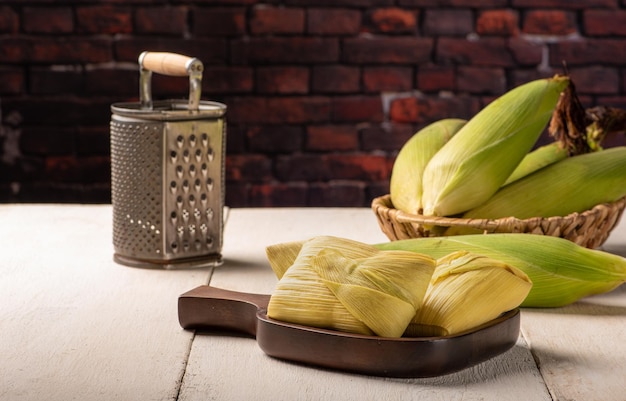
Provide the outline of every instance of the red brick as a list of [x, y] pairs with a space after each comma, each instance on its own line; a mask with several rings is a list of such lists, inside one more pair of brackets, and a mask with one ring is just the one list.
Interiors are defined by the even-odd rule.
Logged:
[[342, 65], [324, 65], [313, 67], [312, 76], [312, 91], [320, 93], [347, 93], [360, 91], [360, 79], [361, 75], [359, 67], [354, 67]]
[[152, 91], [154, 99], [177, 98], [188, 98], [188, 81], [185, 77], [173, 76], [169, 76], [158, 74], [153, 74], [151, 81]]
[[426, 9], [423, 26], [424, 35], [433, 36], [453, 36], [466, 35], [474, 30], [474, 23], [472, 11], [463, 9]]
[[437, 42], [437, 58], [438, 62], [444, 64], [448, 63], [498, 67], [511, 67], [515, 66], [515, 62], [510, 51], [508, 49], [506, 38], [489, 37], [474, 40], [470, 40], [455, 38], [439, 38]]
[[71, 155], [76, 153], [76, 129], [72, 127], [46, 126], [47, 127], [37, 126], [27, 126], [22, 128], [22, 132], [19, 139], [20, 149], [24, 154], [41, 156], [52, 155]]
[[19, 29], [19, 15], [11, 7], [7, 6], [0, 6], [0, 33], [17, 33]]
[[477, 7], [488, 8], [503, 7], [508, 5], [508, 0], [482, 0], [478, 2], [474, 0], [398, 0], [398, 5], [402, 6], [417, 7], [444, 7], [448, 6], [453, 7]]
[[160, 34], [184, 34], [187, 27], [187, 8], [180, 6], [160, 6], [158, 7], [140, 7], [135, 9], [135, 15], [134, 20], [137, 33]]
[[303, 9], [297, 8], [289, 8], [260, 5], [253, 8], [252, 11], [249, 24], [251, 33], [256, 35], [263, 34], [298, 34], [304, 32], [305, 24], [305, 13]]
[[233, 208], [238, 207], [247, 207], [250, 205], [249, 196], [249, 187], [252, 185], [247, 183], [238, 181], [226, 181], [225, 200], [225, 204], [228, 206]]
[[455, 73], [454, 68], [443, 66], [426, 66], [424, 67], [419, 67], [417, 74], [417, 85], [416, 89], [427, 92], [434, 91], [447, 91], [454, 90], [455, 86]]
[[582, 39], [574, 41], [561, 41], [549, 44], [550, 65], [560, 68], [565, 61], [569, 66], [591, 64], [622, 65], [626, 63], [626, 40], [614, 39]]
[[139, 75], [137, 70], [91, 67], [85, 71], [84, 88], [85, 93], [92, 95], [110, 95], [119, 98], [127, 96], [138, 96], [139, 90]]
[[333, 181], [321, 183], [314, 183], [310, 185], [309, 194], [309, 205], [317, 207], [363, 207], [367, 206], [368, 201], [365, 197], [365, 184], [361, 182], [351, 181]]
[[560, 0], [511, 0], [511, 6], [515, 8], [543, 8], [566, 9], [575, 9], [598, 8], [617, 8], [617, 0], [588, 0], [582, 1]]
[[22, 68], [14, 67], [0, 67], [0, 94], [18, 94], [24, 90], [25, 84], [25, 76], [24, 72]]
[[[546, 78], [554, 76], [558, 72], [551, 69], [543, 70], [540, 71], [534, 68], [532, 69], [525, 69], [515, 70], [511, 73], [510, 78], [511, 78], [510, 85], [511, 87], [515, 87], [520, 85], [537, 79]], [[559, 69], [558, 73], [563, 73]]]
[[0, 48], [2, 52], [3, 61], [13, 63], [27, 62], [30, 63], [53, 63], [57, 64], [72, 63], [92, 63], [107, 62], [112, 60], [111, 41], [107, 39], [76, 38], [74, 37], [66, 38], [62, 37], [54, 38], [30, 37], [12, 36], [14, 37], [0, 38]]
[[273, 153], [288, 153], [301, 151], [303, 147], [304, 137], [304, 131], [301, 127], [295, 126], [271, 125], [273, 126], [257, 126], [249, 128], [246, 133], [247, 138], [250, 150], [254, 152]]
[[361, 143], [361, 148], [365, 151], [378, 151], [395, 152], [399, 151], [404, 144], [411, 138], [416, 131], [416, 126], [412, 124], [398, 124], [393, 122], [388, 124], [374, 124], [368, 125], [360, 129]]
[[25, 32], [30, 33], [70, 33], [74, 30], [73, 12], [70, 7], [25, 7], [23, 11], [23, 27]]
[[355, 35], [360, 31], [361, 25], [361, 12], [352, 9], [332, 8], [312, 8], [307, 10], [307, 33], [317, 35]]
[[195, 34], [201, 36], [234, 36], [243, 34], [245, 32], [246, 12], [244, 8], [226, 8], [213, 7], [209, 8], [201, 8], [193, 9], [191, 13], [193, 22], [192, 31]]
[[276, 176], [279, 180], [284, 182], [295, 181], [325, 181], [333, 178], [333, 173], [329, 163], [327, 163], [325, 155], [301, 154], [292, 154], [294, 155], [282, 156], [277, 157], [275, 165]]
[[39, 96], [30, 98], [23, 97], [17, 98], [2, 98], [2, 105], [3, 115], [8, 115], [13, 112], [20, 117], [22, 121], [44, 126], [49, 125], [57, 125], [64, 123], [80, 126], [108, 125], [110, 122], [110, 109], [111, 103], [109, 99], [103, 99], [99, 98], [91, 99], [80, 98], [72, 96], [64, 96], [60, 97], [56, 96]]
[[262, 182], [271, 180], [272, 176], [272, 163], [270, 158], [264, 155], [257, 154], [235, 155], [228, 155], [227, 153], [225, 163], [225, 179], [227, 180], [253, 182]]
[[109, 34], [128, 33], [132, 33], [132, 9], [128, 7], [105, 5], [100, 6], [85, 6], [76, 8], [77, 28], [79, 32]]
[[349, 38], [344, 40], [343, 47], [343, 60], [348, 63], [396, 64], [405, 64], [422, 63], [430, 60], [433, 44], [433, 39], [413, 37], [361, 37], [359, 38]]
[[309, 85], [309, 69], [305, 67], [274, 66], [268, 67], [259, 67], [256, 72], [256, 85], [258, 93], [304, 94], [308, 93]]
[[68, 94], [70, 93], [77, 94], [82, 92], [84, 87], [84, 76], [80, 70], [71, 68], [63, 69], [41, 68], [33, 68], [30, 72], [30, 89], [33, 94]]
[[77, 127], [76, 147], [76, 151], [79, 156], [86, 155], [99, 155], [110, 156], [110, 130], [108, 126], [96, 126], [92, 127]]
[[348, 125], [312, 125], [307, 128], [307, 140], [306, 149], [312, 151], [330, 151], [337, 150], [342, 151], [353, 150], [357, 150], [359, 146], [359, 141], [357, 129], [353, 124]]
[[390, 120], [397, 123], [405, 123], [426, 124], [444, 118], [470, 118], [480, 110], [480, 103], [477, 99], [458, 96], [449, 98], [439, 97], [435, 98], [429, 97], [414, 97], [398, 98], [392, 101], [390, 105]]
[[250, 199], [248, 207], [303, 207], [307, 206], [307, 197], [308, 189], [306, 183], [273, 183], [269, 184], [252, 185], [250, 188]]
[[382, 102], [379, 96], [366, 96], [361, 96], [334, 97], [332, 100], [332, 121], [337, 122], [381, 122], [383, 118]]
[[585, 10], [583, 13], [583, 19], [584, 31], [587, 35], [594, 36], [626, 36], [626, 11], [622, 10], [605, 10], [595, 9], [593, 10]]
[[363, 71], [363, 83], [365, 91], [369, 92], [392, 91], [405, 91], [413, 89], [413, 70], [409, 67], [366, 67]]
[[498, 10], [487, 10], [480, 12], [476, 22], [476, 33], [480, 35], [515, 36], [519, 34], [519, 16], [517, 10], [505, 9], [500, 9]]
[[393, 4], [395, 0], [342, 0], [339, 2], [336, 0], [284, 0], [284, 3], [288, 5], [311, 6], [334, 6], [340, 5], [344, 7], [364, 7], [383, 6], [387, 6]]
[[78, 158], [70, 155], [66, 156], [60, 156], [50, 156], [45, 158], [44, 178], [57, 182], [87, 182], [91, 183], [98, 182], [106, 182], [110, 181], [110, 163], [108, 157], [100, 156], [88, 156]]
[[456, 86], [459, 91], [472, 93], [475, 94], [489, 94], [498, 95], [504, 93], [506, 89], [506, 77], [503, 69], [487, 68], [465, 66], [463, 67], [459, 67], [457, 74], [457, 82]]
[[417, 31], [417, 21], [419, 12], [415, 10], [408, 10], [394, 7], [394, 8], [375, 9], [368, 14], [368, 18], [370, 30], [374, 32], [387, 33], [409, 33]]
[[222, 93], [246, 93], [252, 91], [254, 82], [253, 71], [251, 67], [208, 66], [204, 68], [202, 85], [203, 93], [209, 94]]
[[229, 120], [235, 123], [250, 123], [285, 124], [316, 123], [329, 121], [330, 113], [330, 104], [329, 99], [321, 97], [290, 97], [271, 98], [261, 97], [242, 97], [227, 99], [226, 102], [229, 108], [228, 114]]
[[567, 35], [577, 32], [576, 17], [574, 12], [570, 12], [558, 10], [531, 10], [526, 13], [523, 24], [523, 32], [529, 34], [554, 35]]
[[508, 47], [514, 58], [517, 63], [522, 66], [535, 66], [540, 64], [543, 60], [543, 51], [544, 45], [540, 43], [529, 41], [520, 37], [516, 37], [508, 39]]
[[603, 95], [607, 95], [618, 94], [620, 90], [620, 75], [617, 68], [613, 68], [601, 66], [592, 66], [590, 67], [582, 67], [569, 69], [570, 76], [576, 87], [576, 91], [580, 94]]
[[[370, 207], [373, 199], [384, 195], [389, 193], [389, 179], [381, 181], [368, 183], [365, 190], [366, 194], [366, 204], [363, 205], [363, 207]], [[391, 164], [394, 162], [390, 161], [389, 163]]]
[[303, 37], [265, 37], [263, 38], [256, 38], [233, 40], [231, 48], [231, 61], [236, 64], [252, 64], [257, 63], [261, 64], [268, 63], [272, 64], [295, 63], [326, 63], [337, 62], [339, 58], [339, 44], [337, 39], [333, 38]]
[[333, 179], [363, 180], [368, 181], [374, 181], [388, 179], [390, 172], [387, 163], [386, 156], [365, 154], [330, 154], [323, 158], [332, 172]]

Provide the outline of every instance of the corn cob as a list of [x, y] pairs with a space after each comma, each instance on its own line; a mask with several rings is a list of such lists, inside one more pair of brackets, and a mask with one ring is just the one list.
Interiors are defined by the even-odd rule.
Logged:
[[497, 191], [536, 142], [549, 120], [561, 93], [570, 81], [568, 77], [557, 76], [549, 79], [536, 80], [520, 86], [506, 93], [488, 105], [471, 119], [464, 127], [431, 158], [424, 171], [422, 204], [424, 215], [449, 216], [464, 212], [483, 203]]
[[532, 284], [527, 275], [520, 270], [497, 260], [463, 251], [458, 251], [438, 259], [436, 268], [426, 293], [423, 306], [419, 309], [406, 330], [405, 336], [443, 336], [454, 335], [478, 326], [498, 317], [503, 313], [518, 307], [528, 294]]
[[528, 234], [490, 234], [486, 235], [466, 235], [451, 237], [437, 237], [402, 240], [375, 245], [378, 249], [389, 250], [408, 250], [438, 258], [460, 250], [464, 250], [498, 260], [522, 270], [531, 279], [533, 286], [521, 306], [532, 307], [557, 307], [567, 305], [587, 296], [611, 291], [626, 281], [626, 259], [606, 252], [585, 248], [563, 238]]
[[441, 120], [424, 127], [412, 136], [403, 146], [395, 159], [390, 179], [390, 197], [395, 208], [409, 213], [418, 214], [422, 211], [421, 201], [422, 197], [422, 177], [425, 166], [433, 156], [466, 122], [465, 120], [449, 118]]
[[558, 142], [554, 142], [540, 147], [527, 154], [513, 172], [504, 183], [503, 187], [538, 170], [551, 164], [555, 163], [568, 157], [568, 151]]
[[[280, 266], [277, 275], [280, 279], [268, 305], [268, 316], [275, 319], [308, 326], [333, 329], [346, 332], [387, 337], [401, 337], [422, 302], [435, 267], [435, 260], [427, 256], [408, 251], [381, 251], [370, 245], [336, 237], [320, 236], [303, 243], [293, 260], [293, 253], [273, 253], [274, 262], [271, 266]], [[288, 264], [289, 268], [280, 267]]]
[[[536, 217], [562, 216], [575, 212], [583, 212], [600, 203], [616, 201], [626, 195], [626, 147], [616, 147], [599, 151], [570, 157], [546, 167], [501, 189], [483, 204], [465, 213], [463, 218], [480, 218], [491, 219], [512, 216], [521, 219]], [[455, 235], [461, 232], [457, 230], [448, 230], [445, 235]]]

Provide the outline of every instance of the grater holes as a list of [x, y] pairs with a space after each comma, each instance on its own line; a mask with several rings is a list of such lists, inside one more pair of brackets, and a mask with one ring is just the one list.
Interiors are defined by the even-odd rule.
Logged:
[[159, 215], [161, 208], [161, 159], [162, 131], [160, 123], [134, 123], [111, 121], [111, 163], [112, 199], [114, 207], [113, 220], [113, 241], [117, 252], [131, 256], [144, 257], [158, 253], [160, 246], [161, 229]]
[[[212, 143], [213, 128], [194, 123], [173, 122], [166, 124], [165, 137], [165, 144], [166, 148], [165, 157], [168, 165], [164, 172], [165, 176], [162, 180], [165, 184], [167, 195], [164, 199], [166, 208], [165, 221], [169, 228], [163, 232], [167, 239], [163, 243], [166, 253], [172, 253], [175, 246], [177, 255], [182, 257], [185, 252], [198, 255], [214, 249], [217, 238], [214, 232], [219, 232], [215, 210], [206, 210], [214, 206], [211, 191], [215, 192], [218, 187], [214, 177], [211, 163], [217, 161], [219, 156], [216, 152], [221, 146], [221, 141], [216, 144]], [[175, 189], [169, 186], [173, 180], [176, 184]], [[222, 171], [215, 170], [216, 175]], [[160, 142], [163, 146], [163, 136]]]

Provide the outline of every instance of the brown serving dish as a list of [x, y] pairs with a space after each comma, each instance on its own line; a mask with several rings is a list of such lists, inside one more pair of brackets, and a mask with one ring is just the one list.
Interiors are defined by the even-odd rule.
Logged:
[[255, 337], [260, 348], [271, 357], [324, 368], [377, 376], [410, 378], [438, 376], [458, 371], [485, 361], [510, 349], [518, 339], [520, 324], [520, 313], [518, 309], [507, 312], [498, 318], [472, 330], [452, 336], [444, 337], [387, 338], [354, 334], [303, 326], [275, 320], [267, 317], [266, 311], [270, 295], [236, 292], [209, 286], [200, 286], [181, 295], [178, 301], [179, 322], [184, 329], [240, 332]]

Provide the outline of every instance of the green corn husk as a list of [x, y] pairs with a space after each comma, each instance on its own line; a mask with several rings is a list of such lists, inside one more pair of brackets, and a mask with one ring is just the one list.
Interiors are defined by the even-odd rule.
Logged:
[[268, 305], [268, 316], [274, 319], [313, 327], [333, 329], [346, 332], [387, 337], [400, 337], [421, 305], [435, 267], [435, 259], [418, 253], [403, 251], [380, 251], [372, 246], [355, 241], [327, 236], [320, 236], [304, 242], [293, 260], [293, 252], [269, 252], [272, 267], [278, 266], [277, 275], [280, 279]]
[[439, 258], [454, 252], [462, 250], [486, 256], [498, 260], [522, 270], [531, 280], [533, 285], [527, 297], [521, 305], [527, 307], [560, 307], [574, 302], [584, 297], [611, 291], [626, 281], [626, 259], [606, 252], [585, 248], [562, 238], [529, 234], [481, 234], [450, 237], [437, 237], [401, 240], [375, 245], [376, 248], [386, 250], [406, 250], [428, 255], [434, 258]]
[[506, 181], [504, 182], [503, 187], [509, 184], [533, 173], [547, 166], [562, 160], [568, 157], [568, 150], [558, 142], [554, 142], [540, 147], [527, 154]]
[[516, 308], [522, 303], [533, 285], [527, 275], [520, 270], [497, 260], [465, 251], [458, 251], [438, 259], [436, 268], [425, 296], [423, 307], [419, 309], [406, 330], [405, 336], [415, 337], [424, 336], [445, 336], [454, 335], [481, 325], [495, 319], [503, 313]]
[[451, 118], [441, 120], [424, 127], [415, 134], [403, 145], [394, 162], [390, 179], [390, 198], [395, 208], [410, 213], [421, 213], [422, 207], [421, 203], [422, 195], [422, 177], [424, 169], [429, 160], [451, 139], [467, 121]]
[[517, 87], [496, 99], [468, 121], [464, 127], [431, 158], [424, 171], [422, 204], [424, 215], [451, 216], [464, 212], [483, 203], [497, 191], [511, 174], [523, 158], [532, 148], [548, 123], [561, 93], [568, 86], [569, 78], [561, 76], [556, 76], [552, 78], [536, 80]]
[[[512, 216], [521, 219], [536, 217], [564, 216], [576, 212], [583, 212], [600, 203], [612, 202], [626, 196], [626, 147], [617, 147], [599, 151], [570, 157], [548, 166], [501, 189], [483, 204], [466, 212], [462, 218], [493, 219]], [[446, 235], [455, 235], [465, 232], [451, 227], [451, 230], [446, 231]]]

